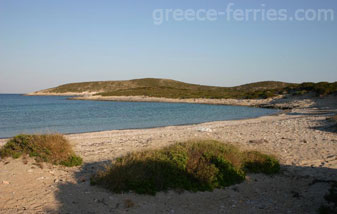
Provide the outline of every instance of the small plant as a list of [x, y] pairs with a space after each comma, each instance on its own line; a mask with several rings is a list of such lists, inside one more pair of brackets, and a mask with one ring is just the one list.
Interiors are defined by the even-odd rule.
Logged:
[[77, 156], [74, 154], [72, 155], [66, 160], [60, 162], [60, 165], [63, 165], [69, 167], [77, 166], [81, 165], [83, 161], [81, 157]]
[[7, 142], [0, 150], [0, 154], [1, 158], [7, 157], [18, 158], [22, 155], [29, 155], [30, 157], [34, 157], [37, 162], [48, 162], [54, 164], [58, 164], [68, 166], [73, 166], [82, 165], [82, 160], [80, 156], [76, 156], [69, 143], [62, 135], [58, 134], [32, 135], [23, 135], [23, 134], [14, 137]]
[[117, 158], [112, 165], [107, 167], [106, 170], [99, 172], [91, 178], [91, 184], [103, 186], [114, 192], [118, 193], [132, 191], [142, 194], [154, 194], [159, 191], [166, 191], [170, 189], [196, 191], [210, 191], [214, 189], [228, 186], [245, 181], [245, 172], [259, 172], [268, 174], [277, 173], [279, 170], [279, 162], [273, 157], [256, 152], [241, 152], [234, 146], [215, 141], [207, 141], [189, 141], [185, 143], [179, 143], [159, 150], [155, 150], [131, 153], [123, 157]]

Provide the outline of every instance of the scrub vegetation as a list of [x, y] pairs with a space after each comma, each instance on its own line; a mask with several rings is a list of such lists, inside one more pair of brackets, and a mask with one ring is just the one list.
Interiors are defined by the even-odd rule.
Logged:
[[93, 92], [97, 95], [106, 96], [141, 96], [158, 97], [183, 99], [190, 98], [201, 98], [218, 99], [222, 98], [249, 99], [263, 99], [277, 96], [283, 94], [301, 95], [312, 92], [318, 96], [322, 96], [337, 93], [337, 82], [333, 83], [322, 82], [320, 83], [308, 83], [296, 84], [273, 81], [268, 81], [252, 83], [234, 87], [219, 87], [190, 84], [173, 80], [165, 79], [146, 78], [124, 81], [110, 81], [90, 82], [74, 83], [62, 85], [55, 88], [47, 89], [40, 92], [59, 93], [70, 93]]
[[279, 162], [275, 157], [255, 151], [249, 151], [241, 152], [239, 149], [232, 145], [210, 140], [203, 141], [190, 141], [183, 143], [178, 143], [162, 149], [131, 153], [125, 156], [116, 159], [110, 166], [94, 175], [91, 179], [91, 184], [103, 186], [113, 192], [119, 193], [132, 191], [141, 194], [155, 194], [159, 191], [166, 191], [172, 189], [180, 191], [182, 190], [195, 191], [210, 191], [216, 188], [226, 187], [244, 181], [246, 173], [258, 173], [273, 174], [279, 172], [280, 168]]
[[59, 134], [30, 135], [25, 135], [21, 134], [23, 135], [18, 135], [9, 140], [0, 150], [0, 154], [1, 158], [10, 157], [14, 158], [18, 158], [23, 155], [27, 155], [34, 158], [38, 162], [46, 162], [51, 163], [57, 165], [63, 165], [68, 167], [77, 166], [82, 164], [82, 158], [76, 155], [68, 141], [64, 137], [63, 135]]

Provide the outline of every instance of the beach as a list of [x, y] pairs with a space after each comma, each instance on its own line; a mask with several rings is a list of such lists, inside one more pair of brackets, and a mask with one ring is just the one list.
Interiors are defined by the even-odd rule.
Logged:
[[[337, 112], [336, 96], [328, 98], [306, 99], [288, 101], [272, 100], [259, 104], [251, 102], [253, 106], [262, 104], [267, 105], [282, 105], [290, 108], [286, 111], [280, 111], [278, 114], [251, 119], [211, 122], [193, 125], [173, 126], [147, 129], [119, 130], [65, 135], [74, 147], [75, 152], [83, 158], [85, 164], [81, 167], [66, 168], [47, 164], [39, 165], [30, 159], [8, 159], [0, 161], [0, 213], [157, 213], [316, 213], [320, 205], [324, 203], [324, 197], [330, 186], [330, 182], [337, 179], [337, 138], [335, 122], [328, 119]], [[139, 195], [133, 193], [115, 194], [101, 188], [90, 185], [90, 175], [111, 160], [130, 152], [161, 148], [177, 142], [181, 142], [193, 139], [212, 139], [238, 146], [242, 150], [256, 150], [275, 155], [279, 159], [282, 166], [281, 171], [278, 175], [270, 176], [258, 174], [248, 175], [245, 182], [223, 189], [218, 189], [212, 192], [180, 192], [170, 191], [166, 193], [159, 193], [155, 196]], [[0, 145], [4, 144], [7, 140], [1, 139]]]
[[337, 1], [327, 1], [286, 0], [282, 1], [178, 1], [113, 1], [0, 1], [0, 214], [249, 214], [337, 214], [337, 31], [336, 25]]

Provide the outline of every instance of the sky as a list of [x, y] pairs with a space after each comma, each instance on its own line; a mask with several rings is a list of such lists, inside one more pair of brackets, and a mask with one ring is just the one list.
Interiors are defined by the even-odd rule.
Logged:
[[[230, 1], [222, 0], [59, 0], [0, 0], [0, 93], [25, 93], [73, 82], [111, 80], [122, 80], [151, 77], [173, 79], [190, 83], [221, 86], [232, 86], [252, 82], [270, 80], [290, 82], [300, 82], [337, 81], [337, 0], [234, 0]], [[272, 21], [252, 20], [242, 21], [226, 20], [223, 16], [215, 20], [176, 21], [172, 18], [160, 25], [154, 23], [153, 10], [175, 9], [210, 10], [224, 11], [229, 3], [234, 3], [233, 9], [263, 8], [268, 9], [287, 9], [290, 14], [298, 9], [312, 10], [329, 9], [334, 10], [334, 20], [324, 21]]]

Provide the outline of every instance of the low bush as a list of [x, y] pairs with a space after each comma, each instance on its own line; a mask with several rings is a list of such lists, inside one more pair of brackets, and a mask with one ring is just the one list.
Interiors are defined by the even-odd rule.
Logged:
[[0, 154], [1, 158], [7, 157], [18, 158], [22, 155], [25, 154], [35, 158], [36, 161], [41, 162], [48, 162], [48, 163], [64, 165], [69, 167], [74, 166], [81, 165], [82, 161], [81, 157], [77, 156], [72, 149], [69, 143], [62, 135], [58, 134], [31, 135], [23, 135], [23, 134], [14, 137], [7, 142], [0, 150]]
[[255, 151], [248, 151], [250, 152], [245, 152], [244, 167], [248, 172], [256, 173], [273, 174], [279, 172], [280, 168], [280, 165], [278, 161], [275, 157], [268, 155]]
[[103, 186], [114, 192], [118, 193], [132, 191], [142, 194], [154, 194], [159, 191], [166, 191], [170, 189], [196, 191], [210, 191], [214, 189], [229, 186], [244, 181], [246, 172], [254, 172], [270, 174], [279, 172], [280, 167], [278, 161], [274, 158], [270, 156], [256, 152], [241, 152], [234, 146], [215, 141], [191, 141], [183, 143], [179, 143], [162, 149], [131, 153], [115, 160], [113, 164], [106, 167], [106, 169], [95, 174], [91, 179], [91, 184]]

